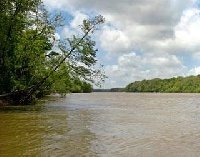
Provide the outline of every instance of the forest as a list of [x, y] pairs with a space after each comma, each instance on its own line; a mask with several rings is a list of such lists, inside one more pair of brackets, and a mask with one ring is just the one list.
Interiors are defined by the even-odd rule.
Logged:
[[59, 93], [76, 92], [92, 92], [92, 84], [99, 84], [99, 82], [103, 81], [105, 77], [104, 73], [101, 70], [101, 65], [99, 70], [96, 65], [97, 61], [96, 56], [97, 51], [96, 45], [91, 36], [98, 29], [100, 24], [104, 23], [104, 18], [100, 15], [88, 20], [84, 20], [79, 30], [81, 31], [69, 38], [63, 39], [56, 39], [55, 35], [58, 29], [63, 26], [65, 20], [60, 13], [51, 15], [46, 9], [41, 0], [1, 0], [0, 3], [0, 51], [0, 97], [1, 103], [7, 103], [13, 105], [24, 105], [32, 103], [39, 97], [43, 96], [47, 91], [51, 91]]
[[200, 75], [195, 76], [181, 77], [180, 77], [165, 79], [154, 78], [156, 79], [137, 81], [129, 84], [125, 87], [125, 91], [128, 92], [153, 92], [178, 93], [200, 93]]

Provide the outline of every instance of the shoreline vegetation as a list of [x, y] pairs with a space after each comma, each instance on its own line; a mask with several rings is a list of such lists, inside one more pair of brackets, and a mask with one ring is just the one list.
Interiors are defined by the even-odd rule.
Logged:
[[165, 79], [156, 78], [149, 80], [136, 81], [127, 85], [125, 88], [120, 88], [102, 89], [96, 89], [93, 91], [98, 92], [128, 92], [147, 93], [189, 93], [200, 93], [200, 75], [196, 75], [198, 76], [192, 76], [184, 77], [178, 76], [180, 77], [176, 77]]
[[26, 105], [22, 104], [23, 105], [19, 104], [16, 104], [12, 105], [12, 103], [8, 102], [11, 100], [8, 98], [6, 98], [6, 95], [0, 95], [0, 107], [9, 107], [10, 105], [10, 107], [14, 106], [12, 107], [22, 106], [37, 105], [42, 104], [49, 101], [51, 102], [52, 101], [58, 101], [67, 96], [67, 94], [76, 93], [92, 93], [92, 91], [82, 92], [84, 91], [75, 91], [77, 92], [65, 93], [54, 93], [56, 92], [49, 93], [49, 92], [41, 97], [36, 98], [34, 101], [35, 102], [30, 103]]
[[175, 77], [166, 79], [155, 78], [150, 80], [146, 80], [138, 81], [131, 83], [126, 86], [124, 91], [127, 92], [150, 92], [169, 93], [200, 93], [200, 75], [196, 75], [198, 76], [179, 77]]
[[[196, 76], [180, 77], [164, 79], [156, 78], [149, 80], [136, 81], [127, 85], [125, 88], [121, 88], [101, 89], [94, 89], [93, 90], [91, 86], [88, 86], [88, 88], [79, 88], [75, 90], [71, 90], [70, 93], [81, 93], [102, 92], [121, 92], [150, 93], [200, 93], [200, 74]], [[47, 98], [48, 96], [48, 100], [52, 101], [57, 100], [60, 98], [64, 98], [68, 93], [62, 92], [64, 93], [52, 92], [49, 91], [40, 98], [36, 99], [36, 102], [45, 102], [45, 97]], [[9, 99], [9, 93], [8, 95], [4, 94], [6, 95], [0, 95], [0, 106], [10, 106]], [[8, 97], [5, 101], [6, 96]], [[53, 95], [51, 94], [54, 93]]]
[[105, 20], [103, 16], [99, 15], [89, 19], [85, 19], [76, 34], [75, 34], [68, 38], [57, 38], [56, 35], [61, 27], [63, 28], [65, 21], [63, 17], [60, 13], [50, 14], [46, 9], [42, 1], [43, 0], [12, 0], [8, 1], [2, 0], [0, 2], [0, 40], [0, 101], [0, 105], [24, 105], [33, 104], [37, 99], [46, 95], [46, 91], [53, 91], [58, 93], [81, 92], [88, 92], [92, 90], [92, 84], [100, 84], [106, 77], [102, 70], [102, 66], [97, 66], [96, 54], [98, 50], [95, 41], [92, 40], [92, 35]]

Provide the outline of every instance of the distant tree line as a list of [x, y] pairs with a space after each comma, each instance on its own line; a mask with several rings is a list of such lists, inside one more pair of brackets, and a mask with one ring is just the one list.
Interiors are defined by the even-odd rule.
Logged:
[[157, 78], [150, 80], [146, 80], [138, 81], [128, 84], [125, 89], [126, 92], [158, 92], [177, 93], [200, 93], [200, 75], [196, 76], [180, 77], [175, 78], [165, 79], [161, 79]]
[[124, 88], [111, 88], [109, 89], [94, 89], [93, 92], [124, 92]]

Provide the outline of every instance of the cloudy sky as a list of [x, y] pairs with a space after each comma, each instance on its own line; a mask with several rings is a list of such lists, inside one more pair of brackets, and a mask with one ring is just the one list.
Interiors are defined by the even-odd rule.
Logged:
[[98, 60], [104, 65], [104, 69], [108, 78], [103, 85], [104, 88], [117, 87], [124, 87], [129, 83], [139, 80], [155, 78], [167, 78], [179, 76], [198, 75], [200, 72], [200, 3], [196, 0], [43, 0], [50, 12], [61, 12], [66, 19], [65, 26], [57, 33], [62, 37], [70, 37], [80, 24], [82, 20], [89, 17], [93, 17], [100, 14], [104, 16], [106, 21], [99, 31], [95, 33], [95, 40], [97, 41], [98, 53]]

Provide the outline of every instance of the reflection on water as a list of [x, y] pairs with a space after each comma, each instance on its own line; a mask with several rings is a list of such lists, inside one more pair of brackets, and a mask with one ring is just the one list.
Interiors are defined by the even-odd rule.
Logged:
[[184, 157], [196, 157], [200, 156], [200, 94], [146, 94], [124, 93], [93, 93], [91, 94], [74, 94], [68, 95], [66, 99], [62, 99], [56, 102], [49, 102], [43, 105], [34, 106], [18, 107], [14, 109], [0, 109], [0, 156], [53, 156], [114, 156], [159, 157], [175, 157], [179, 156]]

